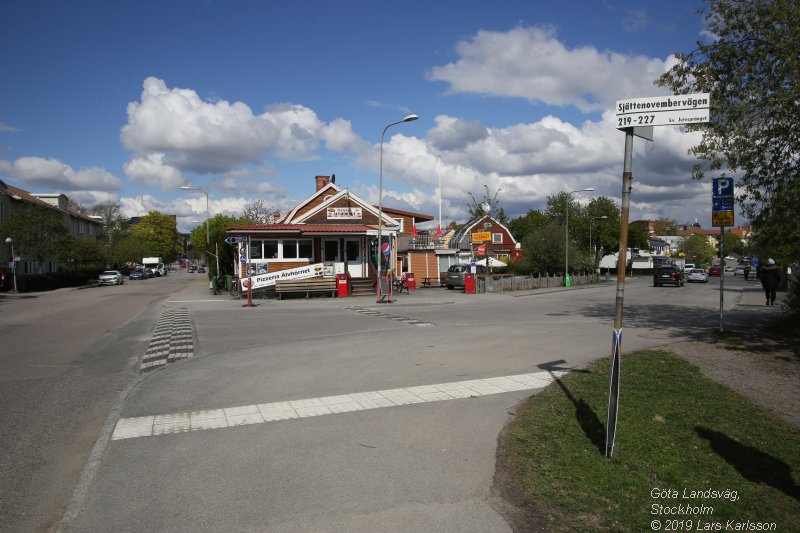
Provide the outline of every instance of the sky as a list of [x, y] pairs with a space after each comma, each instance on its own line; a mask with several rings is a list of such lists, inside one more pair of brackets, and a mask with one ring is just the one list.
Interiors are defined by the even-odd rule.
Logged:
[[[336, 175], [336, 184], [377, 205], [381, 180], [385, 206], [437, 216], [441, 207], [443, 223], [467, 221], [471, 194], [482, 199], [486, 185], [511, 219], [545, 207], [548, 195], [588, 188], [596, 190], [573, 195], [583, 205], [596, 195], [620, 200], [625, 135], [614, 127], [615, 101], [670, 94], [652, 83], [675, 62], [674, 53], [688, 53], [707, 38], [699, 0], [649, 1], [624, 0], [518, 1], [405, 1], [145, 0], [0, 0], [0, 179], [34, 193], [62, 193], [87, 207], [106, 200], [118, 201], [127, 217], [155, 210], [176, 215], [180, 231], [188, 231], [206, 219], [206, 194], [178, 187], [200, 188], [208, 194], [208, 214], [240, 215], [244, 206], [259, 199], [284, 213], [315, 192], [315, 175]], [[635, 139], [630, 220], [666, 218], [711, 227], [711, 185], [690, 179], [694, 159], [686, 153], [701, 137], [674, 126], [656, 127], [654, 142]], [[420, 116], [416, 121], [399, 124], [383, 129], [411, 113]]]

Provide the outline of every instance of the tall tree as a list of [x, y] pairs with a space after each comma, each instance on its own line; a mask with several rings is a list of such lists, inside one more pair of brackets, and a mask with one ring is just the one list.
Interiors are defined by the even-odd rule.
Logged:
[[151, 246], [150, 254], [161, 257], [167, 262], [172, 261], [176, 254], [181, 251], [181, 237], [176, 225], [176, 220], [170, 216], [156, 211], [152, 211], [140, 218], [140, 222], [132, 226], [130, 231], [132, 235], [136, 235], [146, 240]]
[[16, 254], [35, 261], [39, 272], [43, 272], [45, 262], [49, 260], [56, 261], [64, 257], [70, 243], [69, 233], [64, 223], [64, 215], [54, 209], [23, 203], [14, 209], [3, 226], [4, 234], [13, 239]]
[[236, 259], [236, 247], [225, 243], [226, 227], [252, 223], [252, 220], [241, 217], [234, 217], [218, 214], [209, 221], [209, 232], [210, 246], [206, 248], [206, 232], [205, 225], [198, 226], [190, 232], [190, 243], [194, 252], [199, 252], [207, 261], [209, 278], [216, 275], [217, 258], [214, 256], [219, 255], [219, 274], [234, 274], [233, 266]]
[[689, 235], [685, 237], [680, 246], [680, 251], [685, 254], [685, 258], [687, 262], [693, 262], [697, 264], [707, 265], [716, 254], [716, 248], [710, 244], [707, 235], [698, 233]]
[[672, 219], [659, 219], [654, 222], [654, 227], [655, 235], [660, 236], [673, 236], [678, 234], [678, 224], [676, 220]]
[[549, 222], [549, 220], [541, 211], [535, 210], [530, 210], [525, 215], [515, 218], [509, 222], [509, 228], [515, 239], [519, 242], [523, 241], [531, 234], [539, 228]]
[[261, 199], [257, 199], [243, 208], [243, 217], [248, 222], [254, 224], [270, 224], [274, 222], [275, 216], [279, 214], [279, 211], [275, 208], [268, 206], [265, 200]]
[[745, 213], [754, 223], [771, 247], [791, 256], [800, 256], [800, 240], [790, 238], [800, 233], [800, 137], [797, 132], [800, 116], [800, 4], [795, 0], [708, 0], [708, 6], [703, 11], [708, 33], [715, 37], [711, 43], [699, 43], [693, 52], [677, 55], [678, 63], [656, 81], [659, 85], [671, 88], [676, 93], [710, 92], [712, 108], [711, 123], [685, 126], [690, 131], [702, 131], [702, 141], [689, 152], [705, 161], [694, 168], [693, 177], [700, 180], [707, 172], [722, 176], [730, 175], [738, 179], [738, 200]]

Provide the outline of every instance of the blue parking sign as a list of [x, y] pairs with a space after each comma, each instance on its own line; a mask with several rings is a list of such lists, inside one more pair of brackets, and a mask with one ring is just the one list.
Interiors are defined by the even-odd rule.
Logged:
[[712, 189], [712, 197], [734, 197], [734, 180], [731, 178], [713, 178]]

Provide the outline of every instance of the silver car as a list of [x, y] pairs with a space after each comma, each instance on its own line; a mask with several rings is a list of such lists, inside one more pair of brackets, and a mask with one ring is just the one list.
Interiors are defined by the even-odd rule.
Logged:
[[687, 282], [709, 282], [708, 274], [701, 268], [694, 268], [687, 271], [686, 276]]
[[122, 275], [119, 271], [113, 270], [108, 270], [101, 273], [99, 277], [99, 285], [120, 285], [124, 283], [124, 279]]

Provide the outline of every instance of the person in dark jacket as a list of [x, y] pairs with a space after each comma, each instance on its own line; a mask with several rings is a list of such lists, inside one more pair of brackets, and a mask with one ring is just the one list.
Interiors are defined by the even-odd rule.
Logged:
[[775, 305], [776, 291], [779, 283], [780, 275], [780, 271], [774, 260], [770, 258], [765, 265], [760, 268], [759, 277], [766, 296], [766, 306]]

